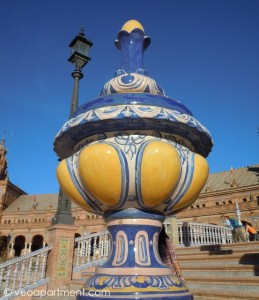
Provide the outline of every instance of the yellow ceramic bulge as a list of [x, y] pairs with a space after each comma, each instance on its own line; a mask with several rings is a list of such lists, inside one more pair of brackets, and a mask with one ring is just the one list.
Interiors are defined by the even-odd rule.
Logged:
[[[140, 143], [135, 147], [136, 155], [130, 156], [123, 146], [119, 145], [114, 138], [110, 138], [108, 142], [94, 143], [87, 146], [70, 158], [62, 161], [59, 166], [57, 172], [60, 185], [69, 198], [85, 209], [101, 213], [111, 209], [119, 210], [130, 207], [142, 209], [155, 210], [167, 215], [182, 209], [194, 202], [198, 196], [207, 179], [209, 170], [206, 159], [199, 155], [192, 152], [183, 146], [180, 147], [163, 139], [159, 141], [155, 139], [150, 139], [146, 142]], [[132, 136], [132, 140], [136, 140], [136, 136]]]
[[115, 148], [107, 144], [101, 143], [103, 144], [97, 144], [91, 145], [83, 150], [80, 155], [79, 162], [79, 171], [80, 177], [85, 188], [99, 201], [104, 204], [108, 206], [115, 206], [118, 204], [121, 194], [122, 188], [122, 171], [119, 157]]
[[80, 193], [74, 183], [68, 170], [68, 166], [67, 165], [66, 160], [62, 160], [59, 164], [56, 171], [58, 180], [61, 188], [68, 198], [72, 200], [79, 206], [83, 209], [88, 211], [92, 210]]
[[207, 161], [203, 157], [198, 154], [194, 154], [194, 159], [193, 174], [191, 183], [187, 191], [180, 200], [173, 208], [173, 211], [178, 211], [190, 205], [196, 200], [205, 184], [208, 178], [209, 172], [209, 167]]
[[168, 198], [175, 187], [179, 179], [181, 164], [179, 156], [177, 150], [167, 143], [155, 141], [149, 144], [145, 149], [143, 155], [141, 166], [141, 192], [143, 199], [144, 205], [149, 208], [157, 206], [161, 204], [164, 200]]

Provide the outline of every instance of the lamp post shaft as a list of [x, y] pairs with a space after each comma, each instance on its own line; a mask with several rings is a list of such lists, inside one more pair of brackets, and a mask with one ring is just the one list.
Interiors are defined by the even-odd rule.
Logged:
[[[84, 31], [82, 27], [81, 31], [73, 40], [69, 45], [72, 49], [72, 54], [69, 58], [68, 61], [74, 64], [75, 68], [74, 72], [71, 74], [74, 79], [73, 91], [70, 108], [69, 119], [71, 119], [74, 113], [78, 107], [79, 83], [80, 79], [83, 78], [83, 74], [81, 70], [90, 60], [89, 53], [90, 47], [94, 44], [86, 39], [84, 35]], [[71, 202], [63, 192], [60, 187], [59, 193], [57, 210], [55, 216], [52, 220], [52, 225], [59, 224], [66, 224], [70, 225], [75, 223], [71, 212]]]
[[69, 118], [71, 118], [73, 114], [76, 110], [78, 108], [78, 104], [79, 86], [79, 82], [82, 77], [83, 79], [83, 74], [80, 69], [76, 69], [72, 74], [72, 76], [74, 79], [74, 83], [72, 99], [71, 103], [70, 112]]

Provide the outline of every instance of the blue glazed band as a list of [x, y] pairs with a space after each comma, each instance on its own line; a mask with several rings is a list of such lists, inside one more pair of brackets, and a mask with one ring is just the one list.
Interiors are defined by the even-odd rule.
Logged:
[[150, 211], [145, 210], [145, 211], [133, 208], [130, 208], [119, 211], [106, 211], [103, 216], [104, 220], [107, 222], [109, 222], [113, 220], [122, 219], [134, 218], [135, 219], [149, 219], [156, 220], [162, 222], [163, 222], [165, 218], [164, 215], [158, 214], [156, 212]]

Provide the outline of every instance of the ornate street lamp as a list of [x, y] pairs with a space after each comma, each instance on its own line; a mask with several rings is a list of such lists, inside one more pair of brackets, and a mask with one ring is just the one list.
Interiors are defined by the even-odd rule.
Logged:
[[[72, 96], [69, 117], [71, 119], [78, 106], [79, 82], [81, 78], [83, 78], [82, 68], [90, 61], [90, 49], [93, 43], [86, 38], [84, 33], [84, 29], [82, 27], [80, 32], [72, 41], [69, 45], [71, 48], [71, 55], [68, 60], [70, 62], [75, 66], [75, 70], [71, 74], [74, 79], [73, 93]], [[57, 211], [54, 218], [52, 220], [52, 225], [59, 224], [73, 224], [74, 220], [71, 211], [71, 202], [64, 194], [60, 188], [59, 195]]]
[[68, 60], [70, 62], [75, 66], [75, 70], [72, 74], [73, 79], [74, 77], [74, 86], [72, 98], [69, 118], [71, 118], [78, 106], [78, 100], [79, 80], [83, 77], [83, 73], [81, 71], [84, 66], [89, 62], [91, 58], [89, 56], [90, 52], [90, 48], [93, 44], [93, 43], [86, 39], [84, 34], [84, 30], [85, 29], [81, 28], [81, 32], [76, 36], [70, 44], [69, 47], [71, 47], [71, 55]]

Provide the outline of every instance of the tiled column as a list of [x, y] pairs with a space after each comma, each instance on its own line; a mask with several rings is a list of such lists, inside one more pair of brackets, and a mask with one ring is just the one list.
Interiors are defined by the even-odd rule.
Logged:
[[50, 280], [48, 286], [48, 290], [59, 288], [65, 289], [69, 284], [72, 277], [73, 258], [74, 244], [74, 235], [76, 231], [77, 227], [73, 225], [56, 224], [55, 226], [49, 228], [49, 244], [53, 246], [53, 248], [50, 252], [48, 256], [47, 267], [47, 276]]

